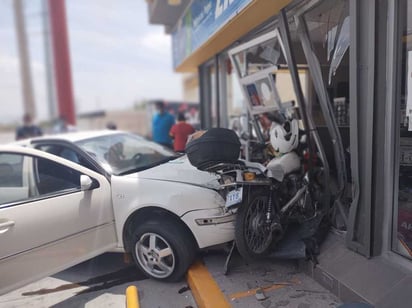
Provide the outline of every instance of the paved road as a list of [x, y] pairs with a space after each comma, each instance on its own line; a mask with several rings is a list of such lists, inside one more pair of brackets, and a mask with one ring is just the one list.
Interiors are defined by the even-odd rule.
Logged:
[[126, 264], [123, 259], [123, 254], [113, 253], [108, 253], [51, 276], [4, 295], [0, 297], [0, 308], [19, 308], [28, 307], [41, 308], [45, 307], [64, 308], [71, 308], [86, 307], [90, 308], [113, 307], [125, 307], [125, 291], [128, 286], [133, 285], [138, 286], [141, 308], [150, 307], [174, 307], [179, 308], [196, 306], [190, 291], [179, 293], [181, 289], [187, 289], [186, 282], [166, 284], [147, 279], [137, 269], [133, 264]]
[[[125, 307], [125, 290], [130, 285], [137, 285], [139, 292], [141, 308], [183, 308], [196, 307], [192, 294], [188, 289], [185, 281], [178, 283], [162, 283], [146, 278], [132, 265], [124, 263], [123, 254], [108, 253], [76, 266], [51, 277], [46, 278], [0, 297], [0, 308], [45, 307], [65, 308], [72, 307]], [[336, 307], [340, 304], [337, 298], [306, 275], [298, 271], [295, 262], [291, 262], [267, 260], [252, 264], [246, 264], [236, 253], [230, 263], [228, 275], [224, 275], [225, 254], [223, 250], [214, 250], [201, 255], [201, 257], [228, 300], [234, 308], [252, 307], [265, 308], [273, 307], [307, 308], [329, 308]], [[260, 288], [264, 291], [260, 301], [256, 296], [255, 291]]]

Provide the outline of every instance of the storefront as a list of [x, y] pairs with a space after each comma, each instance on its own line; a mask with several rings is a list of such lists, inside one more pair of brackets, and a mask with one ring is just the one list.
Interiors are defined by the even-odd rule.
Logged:
[[387, 192], [385, 200], [393, 204], [393, 214], [386, 207], [387, 225], [391, 225], [390, 217], [393, 217], [392, 230], [388, 230], [392, 235], [387, 241], [387, 248], [412, 261], [412, 217], [411, 194], [412, 184], [411, 177], [412, 113], [412, 0], [398, 1], [394, 7], [395, 21], [388, 30], [393, 30], [388, 36], [388, 77], [388, 81], [387, 103], [385, 112], [387, 116], [385, 120], [387, 124], [386, 136], [388, 151], [385, 151], [385, 168], [384, 172], [387, 186], [383, 190]]
[[[192, 1], [172, 28], [174, 66], [177, 72], [197, 71], [199, 77], [202, 124], [204, 128], [221, 126], [235, 129], [252, 137], [253, 130], [244, 119], [247, 113], [259, 117], [275, 103], [277, 109], [291, 101], [306, 109], [313, 123], [305, 123], [311, 132], [313, 141], [322, 144], [319, 156], [324, 158], [329, 169], [332, 183], [331, 198], [338, 212], [334, 220], [335, 227], [342, 235], [327, 242], [318, 267], [324, 271], [311, 270], [311, 274], [341, 297], [360, 299], [375, 304], [402, 302], [412, 296], [405, 290], [412, 285], [412, 72], [412, 0], [387, 1], [325, 0], [304, 1], [224, 0], [218, 1]], [[325, 112], [333, 114], [332, 121], [324, 117]], [[351, 273], [346, 267], [358, 269]], [[256, 78], [257, 71], [262, 78]]]

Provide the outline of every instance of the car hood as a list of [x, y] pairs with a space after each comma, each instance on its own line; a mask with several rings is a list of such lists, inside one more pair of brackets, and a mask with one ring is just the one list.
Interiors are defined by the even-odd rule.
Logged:
[[198, 170], [198, 169], [191, 165], [186, 155], [152, 168], [132, 174], [128, 175], [128, 177], [137, 177], [140, 179], [144, 179], [157, 180], [182, 183], [214, 189], [217, 189], [219, 186], [217, 179], [217, 174], [207, 172]]

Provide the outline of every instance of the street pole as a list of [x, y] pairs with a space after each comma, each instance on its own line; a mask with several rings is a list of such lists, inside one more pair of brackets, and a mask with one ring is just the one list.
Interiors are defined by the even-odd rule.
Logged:
[[55, 92], [55, 88], [53, 72], [53, 65], [52, 56], [51, 41], [50, 22], [49, 13], [49, 9], [47, 0], [42, 0], [43, 12], [43, 25], [44, 39], [45, 61], [45, 65], [47, 82], [46, 87], [48, 97], [49, 115], [50, 120], [56, 119], [58, 117], [57, 110]]
[[52, 43], [53, 51], [54, 67], [55, 85], [56, 83], [57, 96], [59, 115], [64, 117], [69, 124], [76, 125], [73, 89], [71, 74], [71, 69], [69, 47], [69, 42], [66, 16], [65, 1], [63, 0], [48, 0], [48, 5], [50, 20]]
[[31, 75], [30, 60], [27, 42], [27, 38], [25, 24], [25, 19], [23, 9], [23, 5], [22, 0], [14, 0], [15, 25], [16, 29], [18, 46], [20, 63], [20, 69], [22, 86], [22, 90], [23, 106], [24, 114], [29, 114], [33, 118], [35, 118], [36, 114], [35, 102], [32, 82]]

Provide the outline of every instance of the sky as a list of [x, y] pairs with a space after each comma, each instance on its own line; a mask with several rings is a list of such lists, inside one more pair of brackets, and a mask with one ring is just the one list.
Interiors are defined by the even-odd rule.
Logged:
[[[116, 110], [131, 108], [135, 102], [150, 99], [182, 100], [182, 74], [173, 73], [170, 35], [165, 35], [163, 26], [148, 24], [147, 3], [143, 0], [66, 0], [73, 87], [77, 114], [97, 110]], [[23, 112], [18, 53], [14, 21], [13, 0], [0, 0], [0, 124], [12, 123], [21, 120]], [[43, 13], [42, 0], [24, 0], [26, 27], [29, 44], [32, 76], [36, 102], [37, 120], [49, 119], [44, 43]]]

